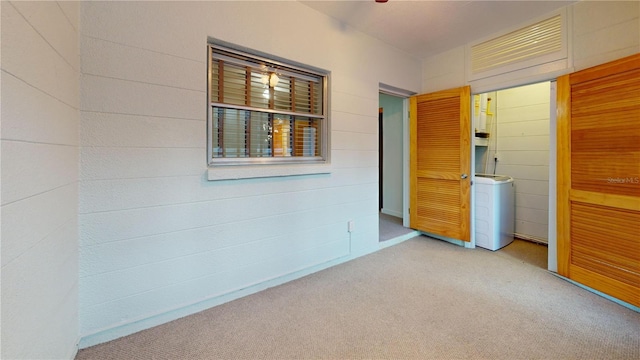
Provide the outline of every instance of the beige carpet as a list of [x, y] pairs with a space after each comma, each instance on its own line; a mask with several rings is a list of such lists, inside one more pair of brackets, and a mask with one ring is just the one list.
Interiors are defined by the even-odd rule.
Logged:
[[586, 291], [552, 275], [542, 268], [506, 251], [469, 250], [425, 237], [418, 237], [367, 256], [274, 288], [117, 340], [80, 351], [76, 359], [640, 359], [640, 314]]

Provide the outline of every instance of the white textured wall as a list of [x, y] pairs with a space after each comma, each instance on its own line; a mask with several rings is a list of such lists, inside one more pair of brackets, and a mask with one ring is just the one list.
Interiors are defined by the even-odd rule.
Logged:
[[1, 3], [2, 23], [2, 99], [1, 150], [2, 158], [1, 221], [1, 283], [2, 288], [1, 311], [1, 358], [6, 359], [55, 359], [72, 358], [77, 350], [78, 329], [78, 222], [79, 64], [79, 3], [33, 2], [3, 2]]
[[581, 1], [572, 6], [573, 16], [573, 64], [576, 71], [601, 64], [640, 52], [640, 2], [636, 1]]
[[[341, 261], [378, 249], [377, 190], [377, 142], [378, 88], [379, 82], [415, 91], [419, 88], [419, 61], [350, 29], [297, 2], [199, 2], [195, 3], [137, 2], [87, 2], [82, 5], [81, 183], [80, 188], [80, 332], [85, 346], [154, 325], [259, 289], [261, 285], [304, 269], [319, 269], [329, 261]], [[331, 71], [331, 175], [206, 182], [206, 82], [207, 36]], [[355, 231], [350, 235], [347, 231], [347, 221], [355, 220]]]
[[397, 217], [403, 217], [402, 197], [403, 191], [402, 174], [403, 168], [403, 99], [385, 94], [380, 94], [380, 105], [383, 109], [383, 205], [382, 212]]
[[496, 169], [496, 174], [505, 174], [513, 177], [515, 181], [515, 233], [547, 242], [548, 237], [549, 191], [549, 146], [550, 86], [548, 82], [536, 84], [498, 91], [496, 98], [497, 112], [497, 152], [499, 160]]
[[431, 57], [426, 59], [422, 63], [422, 93], [425, 93], [454, 88], [466, 85], [465, 62], [465, 46], [460, 46], [453, 49]]

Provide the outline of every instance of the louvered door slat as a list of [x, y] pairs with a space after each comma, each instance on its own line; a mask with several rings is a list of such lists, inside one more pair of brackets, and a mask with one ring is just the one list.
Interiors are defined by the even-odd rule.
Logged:
[[461, 174], [470, 172], [469, 123], [470, 100], [469, 87], [416, 96], [411, 98], [411, 183], [410, 187], [411, 209], [411, 227], [429, 233], [466, 241], [470, 240], [469, 230], [470, 212], [469, 179], [462, 179]]
[[558, 245], [558, 273], [600, 291], [640, 307], [640, 207], [640, 54], [630, 57], [562, 77], [558, 81]]

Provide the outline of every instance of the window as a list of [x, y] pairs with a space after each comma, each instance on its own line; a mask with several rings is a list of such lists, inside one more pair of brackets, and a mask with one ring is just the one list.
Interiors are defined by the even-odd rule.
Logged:
[[208, 94], [209, 102], [208, 117], [209, 165], [220, 165], [292, 163], [322, 163], [326, 160], [327, 136], [327, 74], [313, 70], [264, 58], [217, 45], [209, 44]]

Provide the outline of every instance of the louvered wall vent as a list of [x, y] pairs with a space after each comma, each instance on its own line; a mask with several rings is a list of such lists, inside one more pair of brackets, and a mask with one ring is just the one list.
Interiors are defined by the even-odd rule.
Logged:
[[561, 14], [553, 17], [525, 27], [504, 35], [475, 45], [471, 47], [471, 68], [472, 74], [476, 74], [543, 56], [555, 53], [563, 49], [562, 22]]

